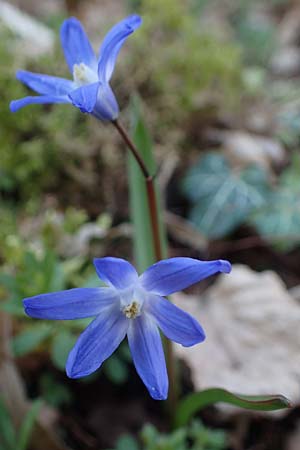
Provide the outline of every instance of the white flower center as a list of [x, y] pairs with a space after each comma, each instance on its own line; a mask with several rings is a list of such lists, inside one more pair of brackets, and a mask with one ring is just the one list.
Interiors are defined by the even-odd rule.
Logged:
[[125, 316], [130, 319], [134, 319], [141, 314], [141, 306], [139, 302], [134, 300], [130, 303], [130, 304], [124, 307], [123, 307], [122, 311]]
[[82, 85], [90, 84], [94, 83], [98, 81], [98, 74], [85, 64], [83, 63], [79, 63], [81, 64], [74, 64], [73, 69], [73, 77], [75, 84], [79, 87], [84, 86]]

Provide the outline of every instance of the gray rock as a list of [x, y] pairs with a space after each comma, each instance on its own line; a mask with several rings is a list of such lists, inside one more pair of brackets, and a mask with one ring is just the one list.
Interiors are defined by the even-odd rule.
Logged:
[[17, 38], [17, 51], [28, 57], [36, 57], [53, 50], [55, 41], [55, 35], [53, 31], [43, 24], [14, 6], [4, 1], [0, 1], [0, 26], [5, 27], [11, 31]]
[[269, 271], [258, 273], [245, 266], [235, 265], [230, 275], [221, 275], [215, 285], [206, 291], [203, 301], [196, 297], [181, 295], [175, 296], [175, 303], [195, 316], [204, 327], [207, 337], [204, 343], [188, 348], [176, 345], [176, 352], [191, 368], [192, 378], [196, 390], [212, 387], [222, 387], [238, 393], [253, 395], [272, 394], [281, 394], [286, 396], [295, 404], [300, 402], [300, 354], [299, 350], [300, 334], [300, 305], [290, 295], [282, 281], [275, 272]]
[[232, 162], [237, 164], [246, 165], [253, 163], [257, 164], [266, 168], [269, 168], [273, 165], [277, 165], [284, 161], [285, 157], [285, 151], [281, 144], [277, 141], [268, 137], [260, 136], [241, 131], [233, 131], [231, 132], [227, 132], [224, 137], [224, 151], [229, 158], [232, 159]]
[[288, 77], [298, 75], [300, 72], [300, 59], [299, 48], [296, 46], [291, 46], [289, 47], [284, 47], [278, 50], [277, 51], [272, 58], [271, 64], [271, 68], [274, 74], [278, 76]]

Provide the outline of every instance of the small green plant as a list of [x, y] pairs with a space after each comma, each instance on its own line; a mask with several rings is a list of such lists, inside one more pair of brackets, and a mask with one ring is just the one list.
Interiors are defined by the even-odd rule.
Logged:
[[143, 445], [143, 450], [222, 450], [226, 448], [226, 435], [224, 431], [220, 430], [213, 430], [206, 427], [199, 420], [195, 420], [190, 425], [185, 428], [180, 428], [168, 434], [158, 432], [156, 428], [152, 425], [145, 426], [141, 434]]
[[136, 439], [129, 435], [125, 435], [120, 438], [116, 445], [115, 450], [199, 450], [224, 450], [227, 446], [227, 437], [225, 431], [221, 430], [215, 430], [208, 428], [199, 420], [195, 420], [189, 425], [178, 429], [169, 433], [162, 433], [156, 429], [156, 427], [150, 424], [145, 425], [140, 434], [141, 446]]
[[[75, 257], [64, 262], [50, 249], [56, 231], [50, 227], [55, 224], [48, 217], [41, 231], [45, 239], [40, 241], [41, 246], [38, 250], [26, 248], [26, 243], [16, 236], [11, 236], [11, 245], [14, 244], [13, 260], [8, 260], [10, 264], [7, 271], [0, 274], [1, 289], [0, 293], [3, 299], [0, 303], [0, 308], [11, 314], [20, 318], [25, 318], [21, 299], [34, 295], [39, 292], [62, 290], [74, 285], [78, 279], [83, 280], [85, 287], [96, 287], [100, 285], [98, 277], [82, 275], [82, 259]], [[75, 343], [79, 333], [86, 327], [91, 319], [82, 319], [75, 321], [46, 322], [42, 323], [36, 320], [24, 321], [19, 323], [18, 332], [12, 341], [12, 349], [15, 356], [19, 357], [35, 351], [49, 351], [53, 365], [60, 370], [64, 371], [68, 354]], [[106, 376], [115, 384], [121, 384], [128, 379], [128, 366], [130, 358], [127, 346], [125, 344], [103, 365], [103, 370]], [[63, 228], [74, 232], [86, 217], [78, 212], [70, 211], [66, 215], [65, 219], [60, 225], [59, 229]], [[43, 247], [46, 243], [48, 247]], [[44, 235], [46, 230], [46, 239]]]

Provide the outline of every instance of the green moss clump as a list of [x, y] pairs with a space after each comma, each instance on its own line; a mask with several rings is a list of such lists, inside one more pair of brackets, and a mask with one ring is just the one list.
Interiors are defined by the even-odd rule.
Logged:
[[[85, 148], [84, 141], [87, 135], [86, 118], [78, 111], [68, 105], [37, 105], [29, 106], [13, 114], [9, 110], [9, 104], [11, 100], [35, 94], [15, 79], [15, 72], [19, 64], [24, 68], [24, 62], [20, 63], [14, 50], [13, 37], [2, 29], [0, 33], [0, 59], [6, 63], [0, 74], [0, 95], [1, 99], [0, 114], [0, 191], [16, 198], [24, 200], [37, 196], [43, 191], [56, 186], [66, 163], [71, 159], [78, 158], [78, 154], [74, 155], [70, 151], [70, 147], [77, 147], [80, 140], [81, 148]], [[57, 54], [44, 57], [25, 68], [37, 72], [52, 73], [56, 75], [67, 75], [61, 73], [61, 67], [66, 67], [60, 50]]]
[[140, 0], [140, 12], [144, 20], [143, 26], [139, 31], [139, 37], [136, 41], [139, 51], [139, 57], [143, 54], [143, 60], [147, 63], [138, 70], [138, 75], [142, 84], [153, 83], [157, 100], [162, 119], [174, 119], [181, 120], [187, 114], [206, 108], [208, 104], [213, 104], [218, 111], [223, 111], [235, 105], [240, 96], [242, 88], [241, 72], [242, 73], [240, 48], [234, 43], [219, 37], [214, 33], [201, 29], [200, 17], [192, 13], [188, 3], [177, 0], [167, 0], [163, 2], [156, 0]]

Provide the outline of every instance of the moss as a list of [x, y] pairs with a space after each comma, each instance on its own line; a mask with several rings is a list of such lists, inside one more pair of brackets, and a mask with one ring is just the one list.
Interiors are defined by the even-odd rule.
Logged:
[[[0, 74], [0, 95], [1, 99], [0, 114], [0, 155], [1, 165], [0, 190], [20, 199], [27, 200], [52, 187], [57, 185], [59, 176], [64, 167], [66, 154], [70, 155], [69, 149], [73, 142], [79, 139], [82, 145], [87, 135], [86, 118], [78, 111], [68, 105], [35, 105], [29, 106], [13, 114], [9, 110], [9, 104], [11, 100], [34, 94], [28, 89], [15, 79], [15, 72], [20, 63], [13, 50], [13, 39], [11, 35], [2, 31], [0, 38], [0, 57], [6, 64]], [[33, 71], [65, 75], [60, 68], [66, 66], [59, 51], [54, 54], [31, 63], [26, 68]], [[56, 68], [61, 70], [55, 71]]]
[[147, 63], [138, 70], [141, 85], [152, 83], [161, 115], [159, 119], [169, 121], [180, 121], [189, 114], [200, 110], [206, 107], [208, 103], [213, 103], [218, 111], [223, 111], [237, 104], [242, 90], [241, 69], [241, 56], [239, 47], [231, 41], [218, 37], [212, 33], [202, 30], [200, 17], [192, 13], [188, 2], [183, 2], [179, 0], [167, 0], [163, 2], [156, 0], [141, 0], [140, 11], [144, 20], [143, 26], [139, 31], [139, 38], [135, 41], [138, 48], [139, 60], [142, 56]]

